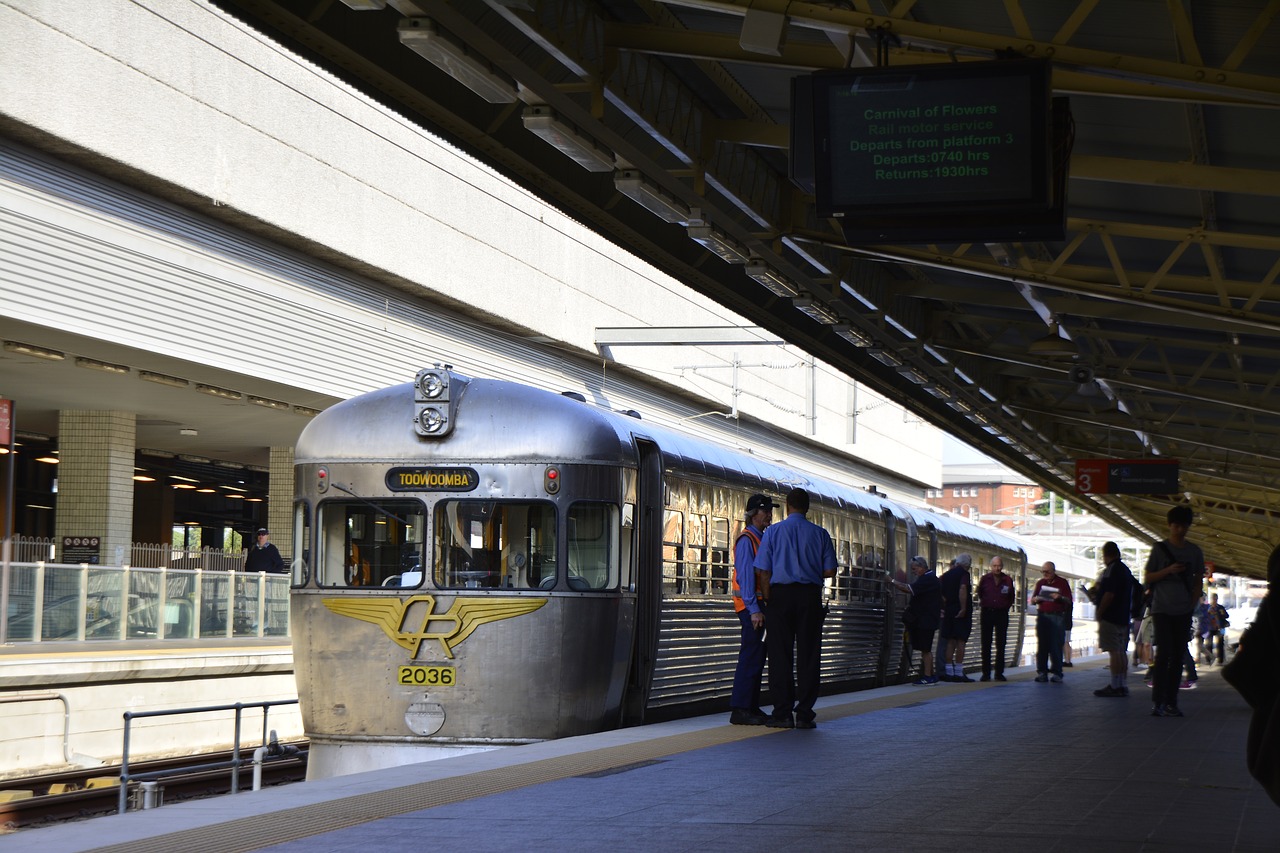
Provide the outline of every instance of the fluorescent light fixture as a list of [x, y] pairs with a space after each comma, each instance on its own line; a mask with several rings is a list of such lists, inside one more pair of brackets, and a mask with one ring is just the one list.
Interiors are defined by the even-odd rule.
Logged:
[[930, 377], [920, 369], [912, 365], [904, 365], [897, 367], [897, 372], [904, 377], [915, 384], [923, 386], [931, 382]]
[[522, 114], [522, 120], [526, 129], [538, 136], [589, 171], [596, 172], [614, 171], [614, 160], [610, 153], [597, 147], [593, 141], [579, 134], [574, 128], [563, 122], [551, 108], [544, 105], [527, 106]]
[[93, 359], [81, 357], [76, 357], [75, 362], [76, 366], [117, 374], [129, 374], [130, 368], [124, 365], [109, 363]]
[[954, 398], [949, 404], [953, 409], [963, 414], [972, 411], [972, 406], [967, 401], [962, 398]]
[[263, 502], [263, 498], [252, 497], [254, 498], [245, 498], [244, 500], [247, 502]]
[[172, 484], [172, 488], [178, 490], [192, 490], [197, 487], [189, 483], [176, 483]]
[[241, 392], [233, 390], [205, 384], [196, 384], [196, 390], [201, 393], [230, 400], [240, 400], [244, 397]]
[[874, 345], [874, 341], [871, 337], [859, 330], [855, 329], [848, 324], [841, 323], [836, 325], [832, 328], [838, 336], [855, 345], [861, 347], [870, 347]]
[[247, 492], [247, 489], [241, 488], [236, 486], [228, 485], [219, 485], [219, 488], [230, 491], [239, 492]]
[[197, 483], [200, 481], [197, 479], [175, 474], [169, 474], [170, 479], [182, 481], [190, 483]]
[[191, 384], [188, 380], [164, 374], [141, 370], [137, 373], [140, 379], [179, 388], [187, 387]]
[[66, 358], [66, 353], [16, 341], [4, 341], [3, 347], [5, 351], [51, 360], [60, 361]]
[[245, 496], [242, 494], [230, 494], [223, 496], [227, 499], [233, 499], [244, 500]]
[[190, 428], [179, 428], [179, 436], [192, 437], [198, 436], [198, 430]]
[[321, 411], [310, 408], [296, 405], [292, 407], [293, 413], [306, 417], [316, 417]]
[[[179, 454], [178, 459], [184, 461], [196, 464], [211, 464], [211, 460], [207, 458], [199, 456], [183, 454]], [[189, 480], [192, 482], [198, 482], [198, 480]], [[189, 478], [180, 478], [183, 479], [191, 479]]]
[[46, 455], [46, 456], [37, 457], [35, 461], [48, 464], [59, 464], [59, 459], [55, 457]]
[[488, 102], [493, 103], [514, 103], [517, 99], [517, 92], [513, 84], [492, 69], [488, 62], [468, 53], [465, 48], [443, 35], [432, 19], [419, 17], [412, 17], [399, 21], [397, 30], [401, 43]]
[[290, 404], [283, 402], [251, 395], [248, 398], [250, 403], [261, 406], [277, 410], [289, 411], [291, 408]]
[[655, 186], [646, 181], [638, 170], [627, 169], [614, 172], [614, 183], [617, 190], [668, 223], [687, 223], [690, 217], [690, 212], [688, 208], [671, 198]]
[[142, 482], [155, 482], [155, 478], [144, 474], [137, 474], [132, 477], [133, 481]]
[[868, 355], [885, 366], [896, 368], [902, 366], [902, 360], [893, 352], [878, 347], [874, 347], [867, 350]]
[[823, 303], [809, 296], [797, 296], [792, 299], [793, 306], [798, 310], [817, 322], [829, 325], [835, 325], [841, 319], [835, 312]]
[[163, 450], [143, 448], [141, 448], [137, 451], [141, 454], [161, 458], [171, 459], [175, 458], [176, 454], [172, 452]]
[[795, 297], [800, 295], [799, 289], [787, 278], [760, 259], [752, 259], [747, 262], [745, 269], [746, 274], [776, 295], [782, 297]]
[[749, 260], [749, 256], [744, 249], [705, 223], [687, 225], [687, 233], [690, 238], [718, 256], [726, 262], [746, 264]]
[[196, 489], [197, 493], [204, 494], [210, 494], [217, 493], [215, 489], [207, 487]]
[[241, 463], [231, 461], [217, 460], [213, 464], [217, 467], [236, 470], [242, 470], [246, 467]]
[[922, 387], [926, 392], [938, 399], [945, 401], [949, 400], [952, 396], [952, 391], [947, 387], [930, 382]]
[[349, 8], [356, 11], [373, 11], [385, 9], [387, 0], [340, 0]]

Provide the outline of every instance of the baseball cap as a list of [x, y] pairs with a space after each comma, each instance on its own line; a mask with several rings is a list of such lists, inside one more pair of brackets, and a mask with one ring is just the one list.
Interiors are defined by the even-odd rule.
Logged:
[[778, 504], [774, 503], [769, 497], [763, 494], [754, 494], [747, 500], [746, 509], [749, 513], [759, 510], [776, 508]]
[[260, 528], [256, 531], [256, 535], [269, 535], [269, 531], [265, 528]]

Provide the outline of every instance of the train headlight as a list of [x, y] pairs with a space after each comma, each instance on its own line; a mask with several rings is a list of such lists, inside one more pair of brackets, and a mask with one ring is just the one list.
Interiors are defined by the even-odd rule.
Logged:
[[418, 414], [418, 427], [423, 434], [434, 435], [442, 433], [448, 421], [447, 415], [439, 409], [433, 406], [428, 406], [421, 409]]
[[418, 373], [416, 381], [416, 388], [419, 398], [426, 400], [448, 399], [447, 394], [449, 382], [447, 372], [441, 370], [425, 369]]
[[322, 467], [317, 469], [316, 473], [317, 487], [317, 492], [322, 493], [327, 492], [329, 485], [329, 477], [327, 468]]

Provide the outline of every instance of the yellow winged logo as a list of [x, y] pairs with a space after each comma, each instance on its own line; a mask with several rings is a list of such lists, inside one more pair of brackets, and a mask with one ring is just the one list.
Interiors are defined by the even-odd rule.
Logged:
[[[376, 624], [396, 643], [411, 652], [411, 657], [416, 658], [422, 642], [426, 640], [437, 640], [447, 657], [454, 658], [453, 649], [470, 635], [479, 625], [528, 614], [546, 604], [546, 598], [520, 597], [457, 597], [446, 612], [434, 613], [435, 597], [430, 595], [416, 595], [406, 599], [395, 597], [358, 597], [322, 599], [322, 603], [334, 613]], [[414, 604], [425, 603], [421, 622], [415, 626], [404, 624]]]

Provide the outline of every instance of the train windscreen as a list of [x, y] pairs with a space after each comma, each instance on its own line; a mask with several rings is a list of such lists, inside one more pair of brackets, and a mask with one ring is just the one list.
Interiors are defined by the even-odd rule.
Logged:
[[433, 578], [436, 586], [442, 588], [552, 588], [556, 582], [556, 510], [551, 503], [504, 501], [448, 500], [440, 502], [435, 508], [435, 540]]

